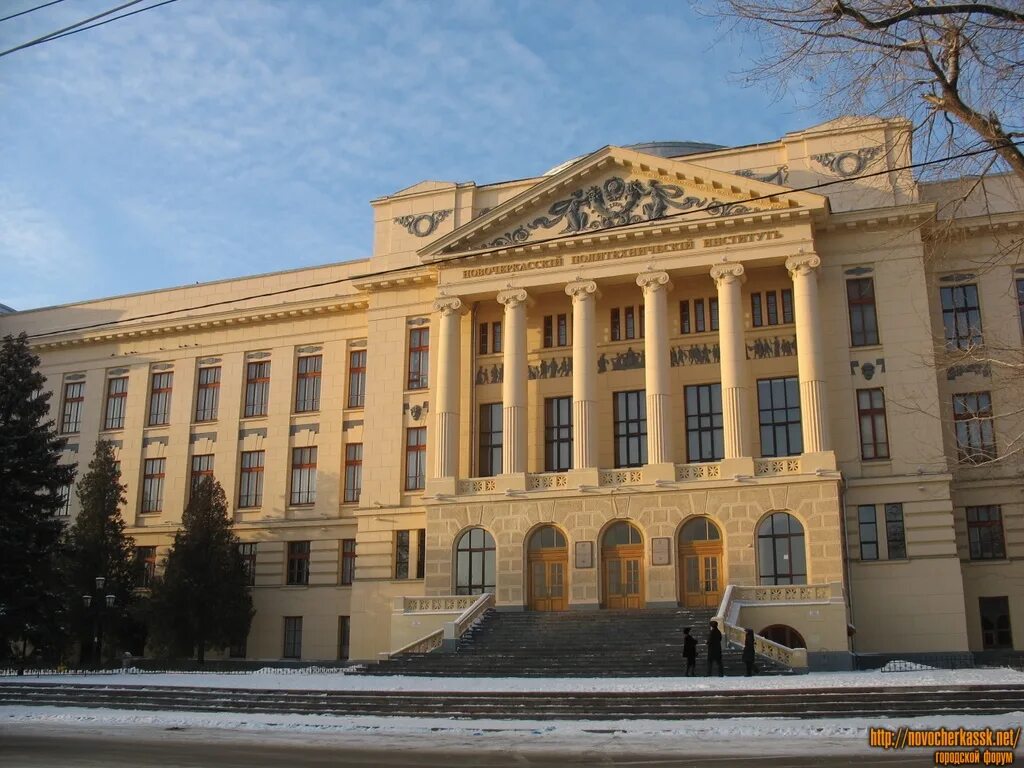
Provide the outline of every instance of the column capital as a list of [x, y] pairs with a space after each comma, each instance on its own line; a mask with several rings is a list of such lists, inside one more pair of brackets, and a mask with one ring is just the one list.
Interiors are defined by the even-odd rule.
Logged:
[[786, 268], [789, 273], [791, 278], [798, 276], [807, 276], [820, 266], [821, 260], [819, 256], [813, 253], [807, 254], [802, 253], [797, 255], [788, 257], [785, 263]]
[[510, 287], [497, 293], [497, 301], [509, 309], [515, 309], [520, 305], [526, 303], [529, 297], [525, 289]]
[[433, 302], [433, 309], [444, 317], [454, 314], [461, 315], [465, 314], [467, 310], [464, 306], [461, 298], [450, 296], [440, 296]]
[[663, 288], [667, 291], [672, 288], [667, 272], [661, 271], [646, 271], [639, 274], [636, 279], [636, 284], [641, 287], [645, 295], [657, 292]]
[[575, 301], [583, 300], [597, 293], [597, 285], [595, 281], [591, 280], [586, 280], [578, 276], [573, 282], [568, 283], [565, 287], [565, 293]]
[[745, 269], [743, 264], [734, 262], [728, 262], [712, 266], [710, 271], [710, 275], [717, 287], [721, 288], [722, 286], [731, 284], [737, 281], [741, 283], [745, 282]]

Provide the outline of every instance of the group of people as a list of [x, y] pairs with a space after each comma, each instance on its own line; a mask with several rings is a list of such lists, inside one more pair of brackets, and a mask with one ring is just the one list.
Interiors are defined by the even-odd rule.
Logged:
[[[723, 636], [718, 627], [718, 622], [713, 619], [710, 623], [710, 629], [706, 643], [707, 647], [707, 675], [712, 676], [714, 666], [717, 665], [719, 676], [724, 676], [724, 671], [722, 657], [722, 646]], [[685, 676], [696, 676], [697, 641], [690, 633], [691, 629], [687, 626], [683, 631], [684, 636], [683, 653], [686, 663]], [[746, 629], [742, 658], [746, 668], [746, 676], [753, 676], [755, 669], [754, 665], [755, 657], [755, 641], [753, 629]]]

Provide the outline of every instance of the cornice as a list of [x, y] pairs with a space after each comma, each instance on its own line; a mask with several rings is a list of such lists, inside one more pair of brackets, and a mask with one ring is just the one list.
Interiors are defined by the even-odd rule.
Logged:
[[907, 205], [857, 210], [831, 214], [827, 216], [820, 216], [815, 218], [815, 232], [835, 232], [853, 230], [873, 230], [921, 224], [934, 220], [937, 206], [933, 203], [917, 203]]
[[183, 332], [229, 328], [258, 323], [269, 323], [319, 315], [361, 311], [369, 306], [365, 297], [334, 297], [267, 308], [242, 309], [196, 317], [187, 317], [188, 309], [179, 310], [184, 317], [132, 324], [130, 320], [113, 322], [110, 327], [50, 334], [30, 342], [34, 349], [49, 350], [92, 344], [115, 342], [131, 339], [152, 338]]
[[970, 217], [947, 219], [939, 219], [929, 234], [934, 237], [946, 236], [950, 230], [956, 230], [969, 235], [1002, 232], [1024, 232], [1024, 211], [1013, 211], [999, 214], [986, 214]]
[[353, 278], [352, 285], [360, 291], [372, 292], [400, 287], [407, 287], [437, 282], [437, 275], [434, 268], [420, 268], [416, 271], [409, 270], [402, 272], [391, 273], [385, 272], [367, 275], [363, 278]]

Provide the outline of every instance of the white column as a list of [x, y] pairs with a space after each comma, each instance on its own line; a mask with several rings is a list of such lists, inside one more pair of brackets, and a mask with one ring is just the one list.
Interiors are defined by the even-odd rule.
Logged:
[[498, 293], [497, 299], [504, 307], [503, 338], [503, 451], [502, 474], [524, 473], [526, 469], [527, 445], [527, 407], [526, 386], [527, 378], [526, 335], [526, 303], [529, 297], [524, 289], [510, 288]]
[[458, 470], [460, 421], [459, 416], [460, 378], [461, 317], [464, 313], [461, 298], [443, 296], [434, 301], [433, 309], [440, 314], [435, 402], [434, 433], [432, 440], [434, 447], [433, 478], [455, 478]]
[[650, 271], [639, 274], [636, 281], [643, 291], [645, 318], [645, 374], [647, 409], [648, 451], [648, 464], [664, 464], [673, 462], [671, 411], [671, 394], [669, 381], [670, 353], [668, 338], [667, 307], [667, 295], [672, 287], [667, 273]]
[[573, 311], [573, 393], [572, 416], [573, 446], [573, 469], [577, 470], [597, 467], [597, 395], [596, 368], [597, 364], [595, 323], [597, 288], [595, 281], [578, 278], [565, 287], [566, 294], [572, 297]]
[[727, 263], [713, 266], [710, 273], [717, 287], [719, 312], [719, 333], [724, 445], [724, 460], [734, 459], [750, 455], [745, 419], [748, 417], [747, 402], [746, 348], [744, 334], [741, 286], [745, 279], [743, 265], [738, 263]]
[[804, 453], [816, 453], [830, 450], [823, 337], [818, 299], [817, 270], [821, 262], [819, 256], [813, 253], [794, 256], [786, 259], [786, 266], [794, 285], [794, 309], [796, 325], [803, 445]]

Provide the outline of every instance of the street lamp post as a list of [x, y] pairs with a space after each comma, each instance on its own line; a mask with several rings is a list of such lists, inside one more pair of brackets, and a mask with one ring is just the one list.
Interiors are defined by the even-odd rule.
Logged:
[[101, 653], [103, 633], [103, 612], [114, 607], [117, 597], [111, 593], [103, 595], [106, 578], [98, 575], [95, 579], [95, 608], [93, 606], [94, 596], [90, 594], [82, 594], [83, 604], [87, 610], [93, 607], [94, 629], [93, 636], [93, 643], [96, 668], [102, 667], [102, 657]]

